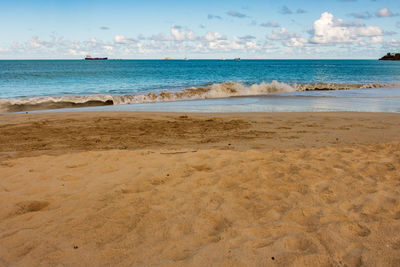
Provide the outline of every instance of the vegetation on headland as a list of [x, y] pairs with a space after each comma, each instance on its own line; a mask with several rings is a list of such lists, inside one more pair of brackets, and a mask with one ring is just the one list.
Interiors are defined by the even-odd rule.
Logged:
[[400, 53], [387, 53], [386, 55], [379, 59], [380, 60], [400, 60]]

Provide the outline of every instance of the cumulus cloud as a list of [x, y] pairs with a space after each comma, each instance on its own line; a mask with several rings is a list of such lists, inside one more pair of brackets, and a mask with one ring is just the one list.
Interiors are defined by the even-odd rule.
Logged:
[[272, 34], [271, 35], [267, 35], [266, 38], [270, 40], [285, 40], [294, 37], [300, 37], [301, 35], [297, 33], [289, 32], [287, 31], [285, 27], [283, 27], [279, 30], [274, 30]]
[[227, 37], [217, 32], [208, 32], [203, 38], [207, 41], [214, 41], [227, 40]]
[[34, 57], [38, 55], [49, 57], [80, 57], [90, 54], [94, 56], [105, 56], [117, 58], [132, 57], [153, 57], [178, 54], [179, 55], [224, 54], [232, 52], [235, 56], [244, 53], [253, 53], [257, 57], [263, 57], [263, 53], [271, 53], [283, 55], [315, 55], [320, 47], [325, 47], [320, 50], [326, 53], [327, 49], [347, 49], [351, 46], [358, 46], [366, 49], [370, 44], [387, 46], [396, 44], [395, 40], [385, 42], [384, 37], [396, 33], [392, 32], [383, 32], [379, 27], [366, 25], [360, 22], [345, 22], [326, 12], [322, 14], [320, 18], [314, 22], [310, 31], [310, 39], [299, 32], [293, 32], [285, 28], [279, 28], [278, 23], [269, 21], [258, 25], [272, 28], [272, 33], [261, 40], [257, 35], [249, 33], [238, 36], [227, 36], [222, 33], [213, 31], [198, 35], [188, 27], [176, 25], [171, 26], [168, 32], [149, 35], [127, 36], [119, 33], [107, 41], [93, 38], [84, 41], [72, 40], [67, 40], [53, 36], [44, 40], [35, 35], [25, 42], [15, 42], [5, 47], [0, 47], [0, 56], [9, 55], [30, 55]]
[[382, 40], [383, 32], [381, 28], [377, 26], [366, 26], [362, 23], [345, 23], [343, 20], [334, 18], [334, 16], [328, 12], [324, 12], [319, 19], [314, 22], [312, 32], [311, 42], [318, 44], [326, 44], [345, 43], [366, 41], [377, 42]]
[[272, 34], [271, 35], [267, 35], [266, 38], [271, 41], [281, 41], [282, 45], [288, 47], [302, 47], [308, 45], [308, 41], [304, 38], [303, 38], [301, 34], [292, 32], [288, 32], [285, 27], [284, 27], [279, 30], [274, 30]]
[[114, 50], [116, 43], [114, 42], [105, 43], [92, 37], [86, 41], [76, 41], [66, 40], [61, 37], [57, 37], [53, 35], [47, 40], [43, 40], [37, 36], [34, 36], [26, 42], [20, 43], [15, 42], [5, 49], [8, 55], [17, 58], [21, 55], [24, 57], [38, 57], [55, 58], [75, 56], [83, 56], [88, 54], [101, 55], [105, 54], [108, 55]]
[[309, 42], [305, 39], [301, 37], [293, 37], [288, 39], [283, 42], [285, 46], [290, 47], [302, 47], [307, 45], [308, 43]]
[[388, 8], [383, 8], [376, 11], [376, 16], [379, 17], [392, 17], [400, 15], [397, 13], [392, 13]]
[[4, 53], [9, 51], [9, 48], [0, 46], [0, 53]]
[[187, 40], [194, 40], [195, 38], [193, 31], [187, 29], [186, 31], [182, 29], [182, 27], [177, 25], [176, 26], [172, 26], [170, 31], [171, 35], [171, 36], [166, 38], [166, 40], [184, 41]]
[[227, 15], [238, 18], [244, 18], [248, 17], [247, 15], [233, 10], [231, 10], [227, 12]]
[[121, 35], [115, 35], [114, 38], [114, 42], [120, 44], [127, 44], [133, 42], [135, 42], [135, 40], [130, 38], [126, 38], [125, 36], [120, 34]]
[[186, 33], [180, 30], [182, 28], [178, 26], [173, 26], [171, 29], [171, 35], [173, 39], [173, 40], [182, 41], [186, 39]]
[[384, 41], [383, 47], [387, 48], [388, 49], [395, 49], [397, 50], [400, 46], [400, 41], [395, 39], [390, 39], [392, 40], [389, 40], [385, 42]]
[[384, 35], [387, 36], [395, 35], [398, 33], [394, 31], [384, 31]]
[[41, 42], [38, 36], [34, 36], [30, 41], [30, 46], [33, 48], [37, 48], [41, 46]]

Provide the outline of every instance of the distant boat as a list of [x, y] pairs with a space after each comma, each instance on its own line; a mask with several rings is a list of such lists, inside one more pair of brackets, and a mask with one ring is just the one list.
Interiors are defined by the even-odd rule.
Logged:
[[165, 57], [164, 60], [172, 60], [172, 58], [170, 57]]
[[222, 61], [226, 60], [223, 56], [221, 59]]
[[183, 60], [187, 61], [188, 59], [186, 56]]
[[234, 58], [234, 61], [240, 61], [242, 59], [238, 58]]
[[107, 60], [108, 58], [107, 57], [101, 58], [96, 57], [94, 58], [89, 55], [88, 54], [85, 58], [85, 60]]

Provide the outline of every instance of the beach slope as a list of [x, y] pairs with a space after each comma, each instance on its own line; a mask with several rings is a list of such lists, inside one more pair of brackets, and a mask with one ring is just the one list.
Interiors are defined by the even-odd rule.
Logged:
[[368, 113], [281, 113], [237, 114], [103, 113], [18, 114], [0, 116], [0, 265], [45, 265], [130, 266], [134, 265], [255, 266], [395, 266], [400, 264], [400, 179], [400, 115]]

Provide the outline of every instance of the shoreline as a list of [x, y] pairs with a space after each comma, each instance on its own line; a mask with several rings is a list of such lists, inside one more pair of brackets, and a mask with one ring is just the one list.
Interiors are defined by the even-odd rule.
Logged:
[[[32, 111], [39, 111], [74, 108], [106, 108], [110, 106], [120, 106], [123, 111], [123, 106], [142, 105], [147, 104], [156, 106], [161, 104], [174, 106], [178, 102], [224, 100], [228, 102], [230, 98], [242, 99], [249, 98], [258, 98], [279, 97], [286, 98], [302, 96], [305, 97], [333, 97], [346, 98], [346, 93], [340, 93], [340, 91], [348, 91], [347, 95], [362, 90], [379, 90], [381, 95], [370, 95], [366, 94], [364, 97], [356, 93], [355, 99], [372, 98], [392, 98], [400, 97], [399, 92], [399, 84], [391, 83], [344, 84], [336, 83], [288, 83], [273, 81], [269, 83], [262, 82], [257, 84], [248, 84], [241, 82], [228, 82], [214, 83], [202, 86], [189, 87], [173, 90], [154, 90], [150, 92], [140, 91], [131, 94], [127, 93], [118, 94], [108, 93], [57, 95], [52, 95], [0, 98], [0, 113], [6, 113]], [[327, 96], [324, 92], [330, 92]], [[371, 94], [372, 91], [367, 91]], [[388, 90], [392, 89], [390, 93]]]
[[102, 111], [98, 112], [53, 112], [8, 114], [0, 115], [0, 158], [12, 158], [16, 155], [36, 155], [44, 153], [56, 154], [70, 152], [78, 152], [92, 150], [158, 148], [175, 149], [181, 147], [211, 148], [226, 149], [228, 142], [240, 150], [264, 148], [274, 148], [278, 149], [289, 148], [319, 147], [339, 144], [344, 145], [369, 143], [390, 142], [400, 140], [400, 114], [396, 113], [352, 112], [297, 112], [245, 113], [191, 113], [169, 112], [125, 112]]

